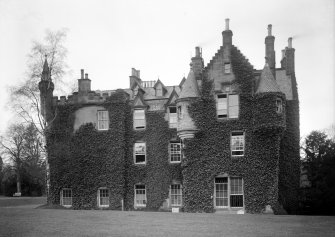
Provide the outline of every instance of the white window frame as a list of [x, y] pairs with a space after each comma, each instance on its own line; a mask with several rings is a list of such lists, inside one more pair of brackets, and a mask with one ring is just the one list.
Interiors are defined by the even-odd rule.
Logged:
[[[61, 188], [60, 195], [60, 205], [66, 207], [72, 207], [73, 200], [72, 189], [70, 188], [63, 188], [62, 190]], [[71, 204], [68, 204], [67, 203], [69, 200]], [[70, 191], [70, 195], [67, 195], [65, 194], [69, 194]], [[65, 202], [66, 204], [64, 204]], [[64, 196], [65, 195], [67, 196]]]
[[[214, 207], [218, 209], [243, 209], [245, 205], [244, 194], [244, 181], [242, 177], [234, 176], [221, 176], [223, 177], [217, 176], [219, 177], [215, 177], [214, 182], [214, 198], [213, 203], [214, 201]], [[227, 190], [226, 189], [227, 194], [225, 198], [227, 198], [227, 205], [225, 206], [217, 206], [216, 199], [217, 199], [216, 194], [216, 192], [217, 184], [226, 184]], [[235, 196], [242, 196], [242, 206], [232, 206], [232, 198]], [[237, 190], [233, 190], [233, 181], [231, 180], [236, 180], [236, 179], [240, 181], [240, 186], [237, 186], [238, 189]], [[223, 183], [217, 183], [216, 181], [217, 178], [227, 178], [227, 182]]]
[[[169, 127], [172, 128], [177, 128], [178, 118], [177, 111], [177, 107], [175, 106], [170, 106], [172, 107], [168, 107], [169, 119]], [[171, 113], [171, 109], [175, 109], [175, 112], [173, 113]]]
[[277, 98], [276, 101], [276, 111], [279, 115], [280, 114], [283, 112], [283, 102], [281, 98]]
[[[136, 184], [134, 187], [134, 206], [137, 207], [146, 207], [147, 200], [146, 191], [146, 185], [142, 184]], [[144, 195], [144, 199], [138, 199], [138, 195]], [[144, 189], [143, 187], [144, 185]], [[139, 188], [140, 187], [142, 188]]]
[[[244, 156], [245, 152], [245, 132], [241, 131], [233, 131], [231, 134], [230, 144], [231, 152], [231, 156]], [[242, 150], [242, 154], [237, 154], [241, 152]], [[237, 146], [235, 142], [239, 143], [237, 144]], [[242, 143], [242, 147], [241, 145], [240, 143]]]
[[[109, 128], [109, 114], [107, 110], [99, 110], [97, 111], [98, 115], [98, 130], [104, 131], [102, 130], [108, 130]], [[102, 128], [101, 129], [101, 124], [102, 126], [104, 123], [104, 127], [103, 125]]]
[[[135, 142], [134, 145], [134, 164], [146, 164], [146, 143], [144, 142]], [[139, 155], [144, 155], [144, 161], [140, 162], [136, 162], [136, 157]], [[136, 149], [136, 147], [140, 148], [139, 147], [141, 144], [144, 148], [144, 152], [143, 150]], [[137, 144], [139, 145], [136, 145]]]
[[[180, 184], [171, 184], [170, 187], [170, 206], [173, 207], [178, 207], [182, 206], [182, 185]], [[173, 203], [173, 200], [177, 200], [177, 203]], [[175, 188], [175, 187], [179, 187], [180, 188]]]
[[[216, 95], [216, 106], [217, 118], [220, 119], [238, 119], [239, 117], [239, 111], [240, 101], [239, 96], [238, 94], [226, 93], [220, 93]], [[234, 96], [236, 99], [235, 99], [237, 103], [238, 104], [233, 104], [234, 100]], [[235, 108], [237, 111], [238, 112], [234, 113], [233, 112]], [[221, 112], [221, 111], [225, 111], [226, 112]]]
[[[104, 187], [105, 188], [99, 188], [98, 191], [98, 196], [97, 194], [98, 202], [98, 207], [109, 207], [109, 193], [110, 193], [109, 189]], [[101, 201], [102, 197], [106, 202], [106, 198], [108, 200], [108, 204], [102, 203], [101, 204], [102, 199]], [[107, 197], [106, 194], [106, 190], [107, 192]]]
[[[133, 114], [133, 121], [134, 129], [137, 130], [142, 130], [146, 128], [146, 124], [145, 109], [134, 109]], [[137, 117], [139, 113], [143, 113], [143, 118], [136, 118], [136, 115]]]
[[[182, 154], [182, 147], [181, 142], [177, 141], [170, 141], [169, 146], [169, 159], [170, 163], [179, 163], [181, 162]], [[179, 155], [179, 160], [171, 160], [175, 157], [178, 157]], [[179, 146], [179, 150], [178, 152], [178, 148], [174, 146], [176, 145]]]

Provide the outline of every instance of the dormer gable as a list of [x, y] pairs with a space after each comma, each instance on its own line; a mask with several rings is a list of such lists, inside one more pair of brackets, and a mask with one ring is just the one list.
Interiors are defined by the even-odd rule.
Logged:
[[133, 103], [133, 107], [140, 108], [144, 108], [148, 107], [148, 106], [143, 97], [144, 91], [143, 89], [139, 88], [138, 92], [135, 98]]
[[164, 96], [167, 92], [168, 91], [164, 84], [159, 80], [161, 79], [158, 79], [154, 86], [155, 91], [155, 95], [158, 96]]
[[173, 91], [172, 91], [168, 100], [166, 104], [166, 106], [174, 106], [176, 105], [176, 101], [179, 97], [176, 91], [175, 90], [174, 88]]

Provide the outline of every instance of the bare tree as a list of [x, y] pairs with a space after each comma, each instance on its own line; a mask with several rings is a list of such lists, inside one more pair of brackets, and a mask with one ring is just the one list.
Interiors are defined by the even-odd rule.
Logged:
[[44, 137], [47, 124], [41, 113], [40, 100], [38, 84], [41, 79], [45, 58], [48, 62], [50, 76], [58, 88], [63, 88], [67, 84], [63, 81], [63, 77], [66, 73], [68, 67], [65, 61], [67, 53], [67, 50], [64, 46], [64, 42], [66, 37], [67, 31], [64, 29], [54, 32], [50, 31], [46, 31], [46, 35], [43, 42], [33, 41], [33, 45], [31, 51], [28, 55], [28, 64], [27, 62], [28, 69], [25, 80], [21, 84], [10, 88], [10, 106], [19, 116], [24, 121], [29, 124], [34, 124], [42, 137]]

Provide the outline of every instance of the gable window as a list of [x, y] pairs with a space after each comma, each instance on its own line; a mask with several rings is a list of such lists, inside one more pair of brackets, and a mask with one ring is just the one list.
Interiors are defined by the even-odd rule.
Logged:
[[169, 107], [169, 127], [172, 128], [176, 128], [177, 126], [177, 111], [176, 107]]
[[160, 86], [159, 85], [156, 89], [156, 96], [163, 96], [162, 87]]
[[139, 142], [134, 144], [134, 163], [137, 164], [145, 164], [146, 162], [146, 144], [142, 142]]
[[171, 206], [181, 206], [182, 204], [182, 192], [181, 185], [179, 184], [174, 184], [170, 186], [170, 198]]
[[102, 111], [98, 111], [98, 130], [108, 130], [109, 126], [109, 124], [108, 111], [104, 110], [100, 110]]
[[145, 185], [135, 185], [135, 207], [146, 207], [146, 189]]
[[277, 98], [276, 101], [276, 112], [278, 113], [282, 113], [283, 108], [282, 105], [282, 100], [279, 98]]
[[72, 189], [66, 188], [65, 188], [61, 190], [60, 197], [60, 204], [65, 207], [71, 207], [72, 205]]
[[98, 191], [98, 206], [101, 207], [109, 207], [109, 190], [106, 188], [99, 188]]
[[215, 177], [214, 196], [215, 196], [214, 200], [214, 204], [216, 208], [243, 208], [243, 179], [240, 177], [217, 177], [216, 179]]
[[224, 66], [224, 73], [228, 74], [231, 73], [231, 64], [229, 63], [225, 63]]
[[239, 114], [239, 96], [236, 94], [218, 94], [217, 97], [217, 117], [220, 118], [238, 118]]
[[134, 129], [144, 129], [145, 127], [145, 110], [143, 109], [135, 109], [133, 115]]
[[177, 163], [181, 162], [181, 143], [179, 142], [170, 142], [169, 146], [170, 162], [173, 163]]
[[243, 156], [244, 154], [244, 142], [245, 144], [244, 137], [244, 132], [232, 132], [231, 137], [231, 155], [234, 156]]

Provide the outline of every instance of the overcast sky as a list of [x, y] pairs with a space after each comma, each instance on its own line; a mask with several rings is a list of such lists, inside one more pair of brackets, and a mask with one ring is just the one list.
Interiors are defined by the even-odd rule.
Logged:
[[296, 59], [296, 71], [300, 100], [300, 113], [301, 135], [307, 135], [311, 130], [328, 128], [334, 121], [335, 116], [334, 53], [334, 17], [335, 9], [333, 0], [265, 0], [241, 1], [221, 0], [191, 1], [123, 0], [118, 1], [98, 0], [87, 1], [63, 0], [52, 1], [48, 0], [0, 0], [0, 107], [1, 111], [0, 122], [0, 131], [4, 130], [11, 116], [5, 106], [8, 99], [6, 95], [6, 87], [17, 83], [24, 78], [28, 53], [32, 45], [32, 40], [42, 41], [46, 29], [55, 30], [68, 28], [68, 35], [65, 45], [68, 50], [67, 62], [72, 72], [67, 78], [74, 81], [80, 77], [80, 69], [83, 68], [92, 81], [92, 89], [113, 89], [129, 87], [129, 76], [133, 67], [141, 71], [141, 80], [160, 80], [166, 85], [178, 85], [184, 75], [188, 75], [190, 59], [194, 54], [195, 45], [202, 47], [205, 66], [222, 44], [222, 33], [225, 25], [225, 18], [230, 18], [230, 28], [233, 32], [233, 42], [257, 69], [263, 68], [265, 51], [264, 40], [267, 33], [267, 24], [273, 24], [277, 67], [280, 67], [281, 51], [287, 44], [287, 39], [292, 36]]

